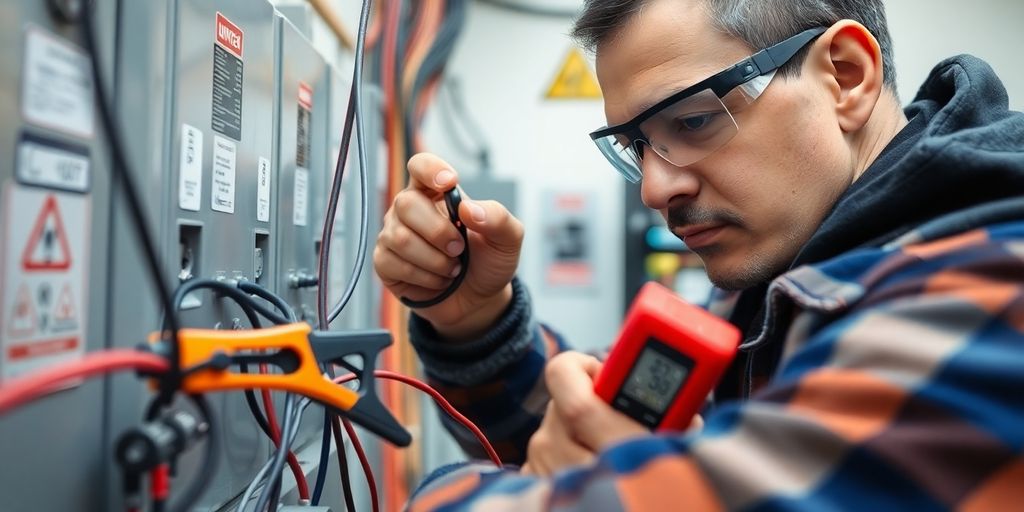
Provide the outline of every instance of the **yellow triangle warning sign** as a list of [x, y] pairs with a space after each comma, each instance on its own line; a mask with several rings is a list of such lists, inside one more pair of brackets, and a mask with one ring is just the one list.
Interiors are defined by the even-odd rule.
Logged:
[[570, 51], [563, 63], [558, 74], [549, 88], [545, 98], [551, 99], [598, 99], [602, 98], [600, 87], [594, 74], [579, 48], [573, 47]]

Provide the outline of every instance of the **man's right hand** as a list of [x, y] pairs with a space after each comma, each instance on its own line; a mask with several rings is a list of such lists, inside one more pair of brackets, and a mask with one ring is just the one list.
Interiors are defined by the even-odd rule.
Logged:
[[[409, 185], [397, 195], [383, 219], [383, 227], [374, 250], [374, 267], [385, 286], [396, 296], [419, 300], [432, 298], [447, 288], [460, 269], [457, 257], [465, 249], [462, 238], [448, 218], [442, 194], [458, 184], [458, 177], [450, 165], [435, 155], [420, 152], [408, 161]], [[511, 302], [511, 281], [516, 271], [524, 232], [522, 223], [496, 201], [472, 201], [464, 191], [459, 216], [467, 228], [471, 258], [468, 272], [460, 287], [445, 301], [435, 306], [416, 310], [417, 314], [432, 323], [442, 337], [457, 341], [474, 339], [489, 330]]]

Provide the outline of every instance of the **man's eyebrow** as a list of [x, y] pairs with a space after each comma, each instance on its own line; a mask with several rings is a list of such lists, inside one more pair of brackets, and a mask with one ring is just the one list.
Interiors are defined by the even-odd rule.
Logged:
[[729, 66], [712, 74], [707, 77], [694, 82], [679, 84], [666, 88], [660, 95], [655, 96], [653, 100], [646, 100], [640, 104], [632, 118], [634, 118], [644, 112], [671, 96], [690, 88], [708, 79], [716, 76], [730, 69], [739, 63], [743, 62], [742, 59], [735, 64]]
[[663, 91], [658, 95], [639, 104], [639, 105], [635, 111], [633, 118], [646, 111], [671, 96], [688, 88], [694, 84], [687, 84], [680, 86], [674, 86]]

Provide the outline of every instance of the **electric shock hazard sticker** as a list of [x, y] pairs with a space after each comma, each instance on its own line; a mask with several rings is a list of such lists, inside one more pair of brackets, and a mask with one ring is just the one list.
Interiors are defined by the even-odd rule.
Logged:
[[214, 46], [212, 129], [237, 141], [241, 140], [243, 78], [243, 31], [219, 12], [216, 16], [216, 42]]
[[58, 363], [80, 358], [85, 352], [87, 270], [89, 266], [90, 209], [88, 196], [9, 184], [4, 191], [0, 244], [0, 363], [0, 381], [22, 375]]

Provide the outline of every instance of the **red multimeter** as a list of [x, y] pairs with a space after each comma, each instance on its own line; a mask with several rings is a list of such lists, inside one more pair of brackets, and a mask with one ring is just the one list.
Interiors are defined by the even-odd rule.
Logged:
[[662, 285], [651, 282], [643, 286], [631, 307], [619, 336], [595, 381], [595, 392], [615, 408], [653, 430], [685, 430], [736, 354], [741, 335], [736, 327], [704, 310], [688, 303]]

